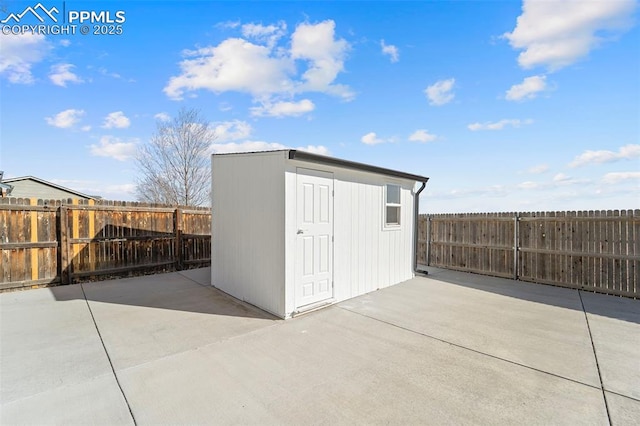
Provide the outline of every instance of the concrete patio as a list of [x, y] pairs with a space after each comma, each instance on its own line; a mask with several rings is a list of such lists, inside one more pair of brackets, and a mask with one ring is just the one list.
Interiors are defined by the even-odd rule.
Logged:
[[637, 424], [640, 417], [640, 301], [430, 268], [431, 274], [283, 322], [209, 287], [209, 269], [0, 294], [0, 424], [545, 424]]

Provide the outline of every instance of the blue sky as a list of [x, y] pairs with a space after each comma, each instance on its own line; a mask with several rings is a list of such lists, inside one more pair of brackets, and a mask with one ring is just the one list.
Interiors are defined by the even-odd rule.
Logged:
[[[136, 172], [133, 153], [152, 136], [157, 121], [174, 116], [181, 107], [200, 109], [217, 135], [211, 151], [222, 152], [292, 147], [428, 176], [430, 180], [421, 200], [421, 212], [533, 211], [640, 208], [640, 37], [637, 2], [624, 0], [601, 1], [353, 2], [111, 2], [41, 1], [44, 10], [58, 9], [57, 18], [76, 24], [76, 34], [46, 34], [17, 31], [15, 18], [5, 22], [0, 40], [0, 169], [9, 177], [32, 175], [108, 199], [133, 200]], [[71, 21], [71, 11], [103, 12], [103, 21], [123, 18], [120, 23]], [[39, 2], [2, 1], [1, 21]], [[87, 24], [90, 32], [102, 28], [123, 34], [80, 35], [81, 24]], [[38, 24], [34, 16], [27, 13], [18, 24]]]

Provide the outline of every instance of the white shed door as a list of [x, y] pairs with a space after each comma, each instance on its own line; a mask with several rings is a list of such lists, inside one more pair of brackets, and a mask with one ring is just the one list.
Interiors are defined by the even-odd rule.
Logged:
[[297, 201], [296, 212], [297, 216], [296, 269], [295, 303], [297, 309], [333, 298], [333, 174], [314, 170], [297, 168]]

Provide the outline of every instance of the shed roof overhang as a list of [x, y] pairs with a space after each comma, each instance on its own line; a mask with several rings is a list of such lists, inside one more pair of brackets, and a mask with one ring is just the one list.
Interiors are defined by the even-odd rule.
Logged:
[[366, 171], [383, 175], [397, 177], [416, 181], [426, 183], [430, 178], [413, 174], [361, 163], [321, 155], [299, 150], [288, 150], [288, 159], [341, 167], [356, 170]]

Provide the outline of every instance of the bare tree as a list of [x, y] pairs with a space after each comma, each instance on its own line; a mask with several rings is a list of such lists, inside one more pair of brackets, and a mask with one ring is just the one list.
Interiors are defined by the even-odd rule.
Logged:
[[208, 121], [203, 118], [199, 110], [193, 109], [182, 109], [174, 119], [167, 121], [158, 121], [156, 130], [148, 143], [140, 147], [136, 157], [136, 163], [139, 174], [136, 190], [138, 200], [146, 202], [196, 206], [209, 204], [210, 184], [211, 174], [208, 153], [215, 136]]

